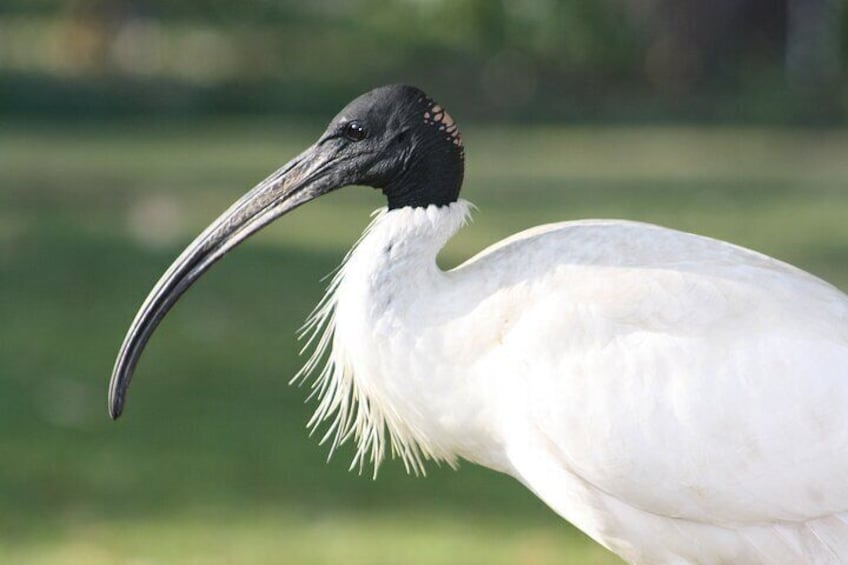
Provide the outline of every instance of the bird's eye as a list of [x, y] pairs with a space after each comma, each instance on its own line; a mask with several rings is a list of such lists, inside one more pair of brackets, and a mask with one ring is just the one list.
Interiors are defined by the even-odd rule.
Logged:
[[351, 141], [357, 142], [363, 140], [367, 136], [367, 132], [364, 126], [359, 122], [354, 120], [349, 122], [344, 126], [343, 133], [344, 136]]

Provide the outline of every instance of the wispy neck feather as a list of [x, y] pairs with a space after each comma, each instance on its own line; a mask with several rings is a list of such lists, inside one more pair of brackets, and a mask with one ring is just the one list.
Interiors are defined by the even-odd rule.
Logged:
[[301, 353], [313, 348], [307, 361], [291, 382], [304, 382], [323, 362], [323, 367], [313, 382], [310, 398], [318, 397], [318, 406], [308, 425], [315, 431], [324, 421], [329, 422], [320, 442], [331, 442], [330, 457], [338, 446], [353, 437], [356, 443], [356, 453], [350, 467], [362, 470], [367, 460], [372, 462], [375, 476], [386, 453], [388, 435], [392, 456], [400, 456], [408, 473], [424, 474], [423, 460], [444, 460], [453, 465], [453, 455], [443, 452], [421, 432], [415, 429], [397, 412], [389, 399], [382, 396], [378, 388], [365, 386], [368, 375], [357, 374], [356, 360], [337, 334], [336, 321], [341, 286], [360, 253], [364, 254], [372, 243], [391, 243], [407, 248], [401, 253], [416, 253], [428, 256], [435, 268], [435, 257], [441, 247], [467, 222], [472, 205], [468, 201], [460, 200], [447, 206], [407, 207], [395, 210], [379, 209], [373, 214], [374, 218], [354, 247], [348, 252], [327, 288], [325, 295], [315, 308], [300, 331], [299, 337], [307, 340]]

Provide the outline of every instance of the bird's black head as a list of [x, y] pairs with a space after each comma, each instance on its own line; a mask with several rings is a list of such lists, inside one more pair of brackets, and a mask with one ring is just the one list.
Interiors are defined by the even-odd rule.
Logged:
[[345, 107], [332, 121], [319, 143], [323, 150], [335, 153], [339, 160], [339, 183], [366, 185], [381, 189], [387, 198], [389, 209], [411, 206], [445, 205], [457, 200], [463, 179], [464, 165], [464, 150], [461, 137], [456, 124], [447, 112], [419, 89], [403, 85], [392, 85], [375, 89], [357, 98]]
[[304, 203], [343, 186], [358, 184], [380, 188], [388, 198], [388, 208], [444, 206], [457, 200], [463, 178], [464, 154], [461, 138], [456, 125], [448, 113], [415, 87], [395, 85], [378, 88], [359, 97], [346, 106], [331, 122], [318, 141], [244, 195], [197, 237], [174, 262], [153, 288], [138, 312], [126, 335], [114, 367], [109, 390], [109, 412], [114, 419], [121, 414], [127, 389], [137, 362], [146, 343], [161, 320], [184, 292], [213, 264], [231, 249], [270, 222]]

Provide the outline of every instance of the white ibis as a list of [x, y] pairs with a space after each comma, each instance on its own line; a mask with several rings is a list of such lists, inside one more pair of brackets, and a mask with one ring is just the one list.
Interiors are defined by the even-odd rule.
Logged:
[[305, 327], [315, 350], [300, 375], [306, 378], [325, 361], [314, 385], [320, 400], [311, 425], [329, 421], [327, 436], [334, 447], [352, 436], [357, 446], [355, 464], [381, 464], [389, 444], [410, 470], [420, 471], [426, 459], [453, 463], [462, 458], [508, 474], [522, 482], [560, 515], [630, 563], [848, 563], [848, 297], [826, 282], [780, 261], [728, 243], [647, 224], [613, 220], [568, 222], [537, 227], [510, 237], [446, 273], [436, 266], [436, 254], [467, 220], [470, 204], [458, 198], [464, 171], [464, 150], [457, 127], [447, 112], [417, 88], [389, 85], [362, 95], [343, 109], [316, 143], [247, 193], [190, 244], [153, 288], [128, 331], [111, 377], [109, 407], [112, 418], [120, 416], [133, 370], [151, 333], [184, 291], [229, 250], [274, 219], [319, 196], [351, 184], [380, 188], [388, 201], [351, 252]]

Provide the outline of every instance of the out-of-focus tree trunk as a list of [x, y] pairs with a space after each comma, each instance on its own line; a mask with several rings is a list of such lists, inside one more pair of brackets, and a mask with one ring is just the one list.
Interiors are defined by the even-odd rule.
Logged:
[[808, 105], [810, 116], [826, 117], [838, 113], [841, 97], [841, 14], [843, 0], [788, 0], [787, 8], [786, 67], [787, 83], [802, 104]]

